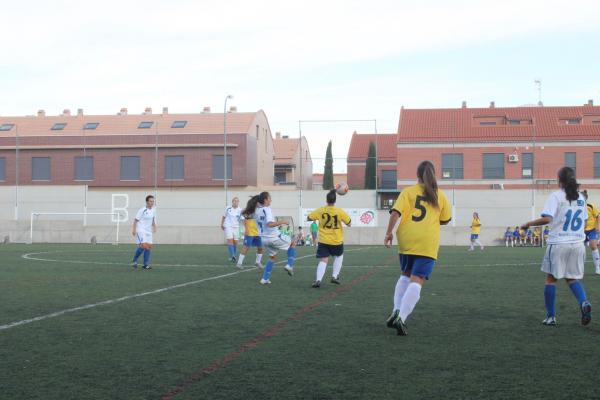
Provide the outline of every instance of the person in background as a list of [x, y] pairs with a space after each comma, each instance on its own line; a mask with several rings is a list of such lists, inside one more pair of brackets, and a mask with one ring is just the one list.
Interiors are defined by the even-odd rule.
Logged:
[[229, 261], [236, 262], [237, 243], [239, 239], [239, 224], [241, 217], [241, 209], [239, 206], [239, 198], [235, 196], [232, 200], [232, 206], [226, 208], [221, 220], [221, 228], [224, 232], [227, 243], [229, 257]]
[[535, 227], [534, 231], [533, 232], [533, 245], [536, 246], [541, 246], [541, 231], [540, 227]]
[[318, 221], [313, 221], [310, 226], [311, 242], [312, 246], [318, 245], [317, 244], [318, 224], [317, 222]]
[[509, 227], [507, 227], [506, 232], [505, 230], [504, 236], [506, 247], [510, 247], [509, 246], [510, 243], [511, 247], [514, 247], [514, 242], [511, 228]]
[[513, 244], [520, 244], [520, 230], [518, 226], [514, 228], [513, 235]]
[[242, 212], [242, 216], [244, 224], [244, 236], [243, 247], [241, 251], [236, 265], [239, 269], [243, 268], [243, 261], [250, 247], [256, 247], [256, 257], [255, 266], [260, 269], [264, 268], [261, 263], [262, 255], [263, 251], [261, 238], [257, 223], [254, 216], [258, 203], [259, 196], [256, 195], [251, 197], [247, 203], [246, 207]]
[[593, 264], [595, 268], [595, 273], [600, 275], [600, 256], [598, 248], [598, 242], [600, 226], [600, 211], [593, 203], [589, 202], [587, 189], [581, 192], [586, 200], [586, 205], [589, 216], [585, 226], [586, 240], [588, 243], [591, 250]]
[[138, 260], [139, 256], [143, 254], [143, 265], [142, 269], [147, 270], [152, 268], [149, 264], [153, 239], [153, 235], [156, 231], [155, 207], [154, 206], [155, 199], [151, 194], [145, 197], [146, 206], [139, 209], [134, 220], [132, 232], [138, 246], [134, 255], [132, 262], [132, 267], [137, 270]]
[[471, 244], [469, 250], [469, 251], [473, 251], [475, 245], [479, 245], [482, 251], [484, 250], [484, 246], [482, 244], [479, 240], [480, 231], [481, 227], [481, 222], [479, 216], [477, 212], [474, 212], [472, 221], [471, 226], [471, 237], [470, 235]]

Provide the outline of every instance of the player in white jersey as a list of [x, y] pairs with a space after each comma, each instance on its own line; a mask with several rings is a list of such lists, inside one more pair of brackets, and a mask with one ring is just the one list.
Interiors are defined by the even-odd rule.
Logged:
[[154, 196], [148, 195], [146, 198], [146, 206], [139, 209], [134, 220], [132, 232], [138, 246], [132, 261], [132, 267], [137, 270], [137, 261], [140, 255], [143, 253], [143, 269], [151, 269], [149, 264], [153, 239], [153, 233], [156, 232], [156, 223], [154, 203]]
[[580, 281], [584, 276], [585, 248], [584, 242], [585, 238], [584, 229], [588, 214], [584, 196], [578, 192], [579, 185], [576, 180], [574, 170], [568, 167], [562, 167], [558, 173], [559, 191], [551, 193], [544, 206], [541, 218], [523, 224], [522, 229], [527, 229], [531, 226], [549, 225], [550, 230], [547, 242], [548, 246], [543, 261], [541, 270], [546, 273], [546, 283], [544, 292], [546, 311], [546, 318], [541, 322], [545, 325], [556, 326], [556, 311], [555, 307], [556, 289], [556, 283], [558, 279], [565, 278], [573, 294], [576, 298], [581, 312], [581, 325], [588, 325], [591, 320], [591, 305], [587, 298], [584, 287]]
[[227, 243], [229, 255], [229, 259], [232, 263], [236, 261], [236, 255], [237, 243], [239, 239], [239, 229], [241, 217], [241, 209], [239, 206], [239, 198], [235, 196], [232, 200], [232, 206], [226, 208], [221, 220], [221, 228], [224, 232]]
[[296, 252], [295, 243], [289, 236], [282, 235], [278, 228], [279, 226], [289, 224], [289, 221], [276, 221], [270, 208], [271, 202], [271, 195], [267, 192], [263, 192], [259, 194], [259, 206], [256, 210], [254, 218], [257, 222], [261, 236], [263, 247], [267, 250], [269, 257], [264, 270], [260, 283], [264, 285], [271, 283], [270, 276], [276, 257], [278, 250], [286, 250], [288, 259], [287, 265], [284, 268], [291, 277], [293, 274], [294, 257]]

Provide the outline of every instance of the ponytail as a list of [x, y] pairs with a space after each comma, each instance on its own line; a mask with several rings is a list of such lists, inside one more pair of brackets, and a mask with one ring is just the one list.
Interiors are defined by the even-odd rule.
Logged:
[[569, 202], [577, 200], [579, 198], [579, 194], [578, 189], [579, 189], [579, 185], [576, 180], [575, 176], [575, 172], [572, 168], [568, 167], [564, 167], [559, 170], [558, 175], [559, 184], [561, 188], [566, 192], [566, 197]]
[[335, 204], [336, 202], [336, 191], [337, 190], [333, 189], [329, 191], [326, 196], [326, 200], [327, 204]]
[[434, 165], [429, 161], [422, 161], [419, 165], [417, 169], [417, 176], [419, 180], [424, 186], [424, 200], [434, 207], [438, 207], [438, 187], [437, 182], [435, 176], [435, 172]]
[[581, 191], [582, 194], [586, 200], [587, 202], [588, 198], [588, 192], [586, 188], [585, 190]]
[[242, 211], [242, 215], [246, 218], [250, 218], [255, 212], [257, 206], [259, 202], [259, 195], [255, 195], [250, 198], [247, 203], [246, 208]]

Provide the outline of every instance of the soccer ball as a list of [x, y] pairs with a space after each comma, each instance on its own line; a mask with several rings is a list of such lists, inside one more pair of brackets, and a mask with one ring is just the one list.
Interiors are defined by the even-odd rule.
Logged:
[[340, 182], [342, 183], [338, 183], [335, 187], [336, 192], [338, 195], [342, 195], [342, 196], [348, 193], [349, 189], [347, 184], [344, 182]]

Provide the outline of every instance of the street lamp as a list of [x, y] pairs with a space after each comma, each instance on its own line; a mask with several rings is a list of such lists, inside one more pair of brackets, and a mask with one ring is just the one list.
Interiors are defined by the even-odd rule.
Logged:
[[229, 206], [228, 205], [228, 194], [227, 173], [227, 104], [228, 100], [233, 99], [233, 95], [227, 95], [224, 102], [224, 180], [225, 202], [225, 207]]

